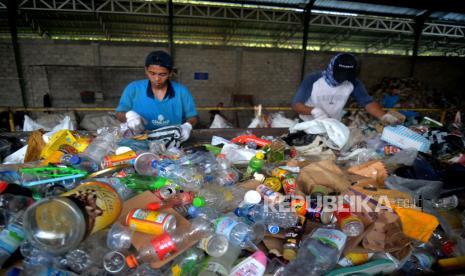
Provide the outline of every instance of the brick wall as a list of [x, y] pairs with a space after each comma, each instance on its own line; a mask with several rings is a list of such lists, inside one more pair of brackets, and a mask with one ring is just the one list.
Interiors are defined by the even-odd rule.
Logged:
[[[143, 66], [146, 55], [153, 50], [168, 50], [162, 45], [80, 42], [33, 40], [21, 40], [20, 44], [29, 106], [42, 106], [42, 96], [48, 92], [52, 97], [54, 106], [82, 107], [87, 106], [116, 107], [123, 89], [131, 81], [144, 78]], [[179, 70], [176, 78], [190, 89], [198, 106], [214, 106], [221, 101], [227, 106], [232, 104], [231, 100], [232, 94], [254, 94], [255, 103], [261, 103], [267, 106], [289, 106], [291, 99], [300, 83], [301, 52], [292, 50], [236, 48], [178, 45], [176, 49], [175, 65]], [[458, 93], [462, 91], [461, 80], [465, 77], [464, 60], [460, 58], [426, 57], [418, 57], [415, 77], [429, 85], [447, 93]], [[360, 78], [369, 90], [384, 77], [407, 77], [410, 70], [410, 57], [362, 54], [358, 56], [361, 64]], [[9, 41], [0, 41], [0, 95], [3, 99], [1, 106], [20, 106], [20, 89], [17, 81], [13, 50]], [[307, 56], [306, 73], [324, 69], [333, 54], [322, 52], [310, 52]], [[92, 105], [80, 103], [80, 91], [101, 91], [104, 95], [104, 101]], [[194, 80], [194, 72], [208, 72], [208, 80]], [[201, 119], [208, 122], [208, 112], [201, 112]], [[235, 114], [227, 113], [230, 117]]]

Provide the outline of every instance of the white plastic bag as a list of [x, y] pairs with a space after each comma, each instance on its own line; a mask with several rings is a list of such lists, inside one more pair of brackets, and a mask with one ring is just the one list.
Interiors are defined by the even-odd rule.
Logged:
[[211, 128], [233, 128], [232, 124], [228, 122], [225, 118], [218, 114], [217, 113], [214, 117], [214, 119], [210, 127]]
[[248, 164], [250, 160], [254, 157], [257, 151], [255, 150], [241, 147], [235, 144], [225, 144], [221, 150], [221, 154], [224, 154], [226, 159], [232, 163], [235, 164]]
[[80, 122], [80, 128], [87, 130], [94, 131], [102, 127], [102, 126], [115, 127], [119, 126], [120, 122], [117, 120], [115, 116], [107, 113], [104, 114], [100, 113], [93, 113], [91, 114], [85, 114], [81, 121]]
[[296, 132], [300, 130], [305, 132], [309, 134], [327, 134], [330, 141], [335, 144], [328, 143], [327, 146], [331, 148], [340, 149], [346, 144], [349, 138], [350, 134], [350, 130], [344, 124], [339, 121], [335, 119], [329, 118], [323, 119], [317, 119], [310, 121], [306, 121], [295, 125], [289, 129], [291, 133]]
[[286, 118], [282, 112], [277, 112], [279, 113], [275, 113], [271, 114], [271, 127], [274, 128], [289, 128], [297, 124], [298, 120], [292, 120], [288, 118]]
[[23, 127], [23, 131], [32, 131], [40, 129], [44, 129], [46, 131], [55, 131], [63, 129], [74, 130], [76, 129], [75, 124], [73, 124], [71, 119], [70, 116], [65, 116], [58, 124], [53, 127], [48, 127], [45, 125], [38, 123], [29, 117], [29, 116], [25, 115], [25, 117]]

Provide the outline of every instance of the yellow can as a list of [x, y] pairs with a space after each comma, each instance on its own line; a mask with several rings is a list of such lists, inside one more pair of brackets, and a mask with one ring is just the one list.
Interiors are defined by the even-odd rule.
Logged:
[[176, 219], [174, 215], [145, 209], [134, 208], [130, 211], [126, 217], [126, 225], [132, 229], [136, 231], [154, 235], [160, 235], [164, 233], [173, 231], [176, 227]]

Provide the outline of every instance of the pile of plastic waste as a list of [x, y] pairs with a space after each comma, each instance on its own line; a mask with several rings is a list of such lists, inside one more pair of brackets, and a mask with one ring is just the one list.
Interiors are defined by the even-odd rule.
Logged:
[[465, 151], [462, 126], [459, 121], [449, 127], [426, 117], [421, 123], [407, 127], [402, 125], [377, 128], [349, 127], [331, 118], [293, 124], [281, 137], [259, 137], [251, 133], [239, 133], [233, 140], [214, 135], [209, 145], [191, 147], [179, 143], [177, 126], [137, 135], [126, 128], [101, 128], [95, 136], [74, 131], [62, 130], [49, 134], [46, 142], [41, 142], [42, 132], [31, 133], [23, 163], [0, 165], [0, 263], [6, 275], [314, 275], [390, 274], [394, 272], [409, 275], [465, 270], [465, 208], [463, 180], [465, 176]]

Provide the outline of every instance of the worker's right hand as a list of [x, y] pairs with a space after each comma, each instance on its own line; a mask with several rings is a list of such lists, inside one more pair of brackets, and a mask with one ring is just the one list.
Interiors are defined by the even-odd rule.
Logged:
[[399, 119], [392, 115], [388, 113], [385, 113], [381, 118], [381, 122], [382, 122], [389, 125], [396, 125], [400, 124], [400, 123]]
[[125, 114], [126, 118], [126, 122], [129, 129], [131, 129], [134, 134], [139, 134], [143, 132], [145, 130], [144, 121], [143, 117], [142, 117], [137, 113], [131, 110], [132, 111], [129, 111]]
[[314, 119], [323, 119], [328, 118], [328, 116], [325, 111], [317, 107], [314, 107], [311, 111], [311, 115], [312, 115]]

